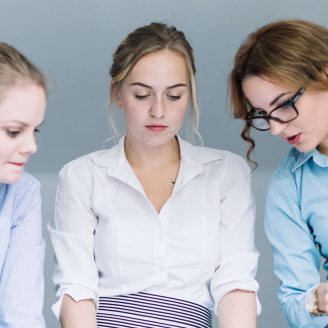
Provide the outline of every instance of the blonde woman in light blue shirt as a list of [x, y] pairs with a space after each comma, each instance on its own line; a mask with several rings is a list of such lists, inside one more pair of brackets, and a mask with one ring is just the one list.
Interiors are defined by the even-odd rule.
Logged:
[[37, 148], [35, 140], [35, 135], [44, 118], [46, 99], [46, 85], [44, 76], [28, 59], [15, 49], [7, 44], [0, 42], [0, 328], [13, 328], [30, 327], [41, 328], [45, 327], [42, 311], [43, 301], [43, 265], [45, 244], [42, 238], [40, 187], [39, 183], [30, 175], [24, 172], [24, 168], [30, 156], [36, 152]]

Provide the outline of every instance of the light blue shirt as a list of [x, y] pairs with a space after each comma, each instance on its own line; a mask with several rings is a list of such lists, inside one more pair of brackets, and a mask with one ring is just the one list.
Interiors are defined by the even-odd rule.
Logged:
[[42, 238], [40, 184], [31, 176], [25, 173], [17, 183], [11, 184], [0, 184], [0, 328], [41, 328], [45, 327], [42, 311], [44, 290], [43, 268], [45, 244]]
[[291, 328], [310, 328], [325, 327], [328, 323], [328, 316], [317, 317], [310, 315], [306, 307], [306, 299], [311, 290], [320, 283], [320, 261], [322, 256], [325, 260], [324, 269], [328, 271], [328, 157], [315, 150], [308, 153], [301, 153], [293, 148], [286, 159], [282, 162], [276, 171], [270, 183], [267, 196], [265, 220], [265, 229], [273, 248], [275, 273], [282, 283], [277, 292], [285, 315]]

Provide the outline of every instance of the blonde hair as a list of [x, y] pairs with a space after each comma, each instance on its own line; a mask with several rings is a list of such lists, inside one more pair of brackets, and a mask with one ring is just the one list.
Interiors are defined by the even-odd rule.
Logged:
[[5, 96], [7, 91], [12, 87], [18, 85], [30, 84], [35, 84], [43, 88], [46, 94], [46, 80], [44, 76], [38, 68], [21, 53], [13, 47], [5, 43], [0, 42], [0, 102]]
[[[154, 22], [151, 24], [138, 28], [126, 36], [113, 55], [113, 62], [109, 72], [115, 87], [119, 87], [138, 61], [147, 54], [153, 53], [165, 49], [173, 51], [183, 57], [188, 69], [190, 80], [190, 89], [192, 110], [190, 114], [192, 129], [193, 133], [197, 135], [202, 140], [198, 131], [199, 119], [199, 111], [195, 78], [196, 70], [194, 61], [193, 50], [182, 31], [178, 31], [174, 26], [168, 26], [164, 23]], [[111, 116], [110, 114], [110, 121], [114, 131], [117, 132]], [[112, 86], [110, 101], [110, 113], [112, 102], [113, 88]]]
[[[234, 117], [240, 119], [245, 119], [248, 113], [247, 106], [247, 100], [242, 89], [242, 83], [245, 78], [249, 76], [258, 76], [263, 77], [271, 81], [296, 90], [303, 87], [319, 90], [328, 90], [327, 67], [328, 69], [328, 29], [324, 27], [314, 23], [302, 20], [289, 20], [282, 20], [270, 23], [251, 33], [241, 45], [235, 56], [234, 65], [229, 78], [230, 99]], [[249, 158], [255, 147], [255, 143], [250, 134], [250, 127], [245, 121], [245, 125], [242, 131], [241, 136], [250, 146], [247, 152], [247, 157], [250, 162], [256, 163]]]

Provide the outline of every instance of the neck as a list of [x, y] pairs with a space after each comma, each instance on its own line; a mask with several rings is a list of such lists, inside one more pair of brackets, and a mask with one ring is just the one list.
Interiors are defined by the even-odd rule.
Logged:
[[318, 151], [323, 154], [327, 156], [328, 156], [328, 146], [321, 145], [320, 144], [317, 148]]
[[178, 143], [177, 138], [174, 138], [170, 141], [164, 145], [160, 146], [143, 146], [141, 147], [135, 144], [127, 137], [125, 139], [125, 154], [128, 161], [132, 167], [146, 167], [144, 166], [153, 167], [161, 167], [166, 165], [169, 163], [176, 163], [180, 161], [180, 152]]

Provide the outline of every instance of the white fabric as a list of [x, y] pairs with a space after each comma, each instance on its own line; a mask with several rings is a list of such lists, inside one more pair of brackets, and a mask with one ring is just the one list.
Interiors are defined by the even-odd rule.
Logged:
[[177, 179], [171, 196], [158, 214], [146, 196], [141, 185], [125, 157], [123, 137], [118, 145], [109, 150], [104, 150], [89, 154], [71, 162], [62, 169], [57, 189], [55, 218], [48, 226], [57, 261], [54, 281], [59, 287], [57, 293], [59, 300], [53, 309], [58, 318], [62, 297], [65, 293], [76, 299], [93, 299], [97, 305], [98, 296], [114, 296], [139, 292], [145, 292], [185, 299], [211, 308], [227, 293], [238, 288], [257, 292], [258, 285], [255, 279], [258, 257], [254, 242], [255, 205], [250, 186], [250, 169], [242, 158], [229, 152], [193, 146], [179, 138], [181, 162]]

